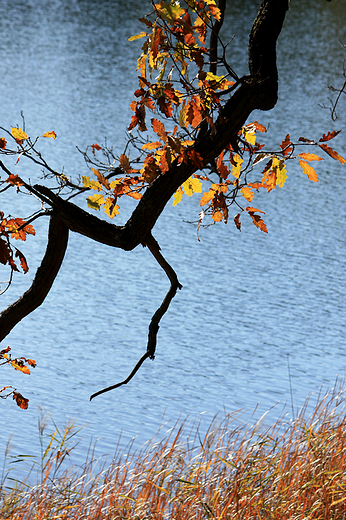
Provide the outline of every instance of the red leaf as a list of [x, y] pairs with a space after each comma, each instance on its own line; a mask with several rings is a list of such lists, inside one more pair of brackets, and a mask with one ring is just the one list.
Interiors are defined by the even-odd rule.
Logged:
[[290, 154], [292, 152], [293, 148], [290, 146], [288, 145], [292, 144], [291, 139], [290, 141], [290, 136], [288, 133], [285, 138], [282, 142], [280, 146], [280, 148], [285, 151], [283, 151], [283, 155], [286, 156]]
[[323, 135], [319, 140], [319, 142], [324, 142], [332, 139], [336, 136], [342, 131], [340, 130], [341, 131], [336, 131], [328, 132], [328, 134], [327, 135], [323, 134]]
[[241, 231], [241, 230], [240, 213], [239, 213], [234, 217], [234, 221], [236, 226], [239, 231]]
[[334, 159], [339, 161], [341, 164], [345, 164], [346, 163], [346, 159], [345, 159], [341, 156], [335, 151], [331, 148], [324, 144], [320, 144], [319, 146], [329, 155]]
[[197, 152], [194, 150], [192, 149], [187, 151], [188, 155], [195, 166], [199, 169], [203, 169], [203, 159], [201, 155]]
[[96, 143], [92, 145], [91, 144], [92, 152], [95, 156], [95, 150], [99, 151], [100, 149], [101, 151], [101, 147]]
[[25, 274], [28, 272], [29, 268], [27, 264], [27, 262], [25, 257], [17, 248], [16, 250], [15, 257], [17, 257], [20, 259], [20, 263], [24, 273]]
[[7, 140], [6, 142], [5, 138], [1, 137], [3, 138], [0, 138], [0, 147], [1, 149], [5, 149], [6, 148]]

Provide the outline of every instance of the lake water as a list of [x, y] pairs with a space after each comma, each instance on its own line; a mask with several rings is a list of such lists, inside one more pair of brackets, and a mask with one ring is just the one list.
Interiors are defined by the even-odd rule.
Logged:
[[[155, 362], [147, 361], [130, 384], [88, 402], [91, 393], [125, 378], [145, 350], [148, 322], [169, 286], [165, 276], [147, 250], [140, 247], [129, 253], [103, 246], [75, 234], [71, 236], [64, 265], [45, 303], [12, 331], [1, 347], [11, 346], [13, 354], [34, 358], [38, 365], [30, 377], [2, 368], [1, 382], [14, 385], [31, 401], [28, 411], [21, 410], [8, 400], [0, 403], [0, 447], [12, 436], [13, 453], [37, 453], [37, 424], [40, 408], [49, 412], [60, 427], [73, 417], [79, 426], [85, 426], [74, 460], [82, 461], [91, 438], [97, 440], [97, 454], [112, 453], [121, 431], [123, 447], [136, 435], [136, 447], [153, 437], [160, 426], [189, 417], [207, 425], [215, 414], [244, 409], [248, 419], [257, 405], [257, 416], [273, 407], [268, 420], [275, 420], [285, 407], [291, 413], [288, 353], [294, 405], [297, 410], [309, 394], [334, 385], [335, 379], [346, 377], [345, 270], [346, 168], [326, 156], [326, 160], [318, 165], [319, 183], [311, 183], [296, 165], [291, 166], [285, 187], [258, 199], [256, 205], [265, 211], [268, 236], [244, 220], [241, 234], [230, 222], [202, 230], [198, 243], [195, 228], [183, 221], [197, 219], [199, 199], [184, 201], [174, 209], [169, 203], [153, 232], [183, 285], [161, 325]], [[75, 150], [106, 139], [120, 155], [131, 115], [128, 105], [137, 86], [136, 62], [141, 43], [128, 44], [128, 37], [143, 30], [137, 19], [150, 9], [141, 1], [42, 0], [20, 1], [1, 0], [0, 125], [7, 128], [21, 123], [21, 110], [25, 116], [27, 132], [32, 136], [54, 129], [59, 139], [42, 142], [42, 149], [50, 163], [70, 176], [87, 174], [82, 156]], [[328, 103], [327, 84], [341, 85], [344, 50], [339, 41], [346, 42], [346, 1], [293, 0], [278, 46], [280, 98], [274, 111], [252, 115], [270, 127], [267, 140], [276, 147], [286, 135], [318, 138], [325, 132], [345, 128], [345, 99], [340, 102], [339, 119], [333, 124], [328, 110], [321, 109], [318, 103]], [[225, 38], [236, 35], [230, 48], [231, 64], [239, 74], [246, 73], [247, 38], [259, 2], [236, 0], [228, 8]], [[28, 239], [23, 248], [30, 266], [30, 275], [16, 275], [12, 288], [0, 298], [3, 309], [27, 288], [45, 250], [47, 221], [36, 223], [37, 237]], [[7, 200], [7, 192], [1, 195], [1, 210], [24, 218], [30, 214], [32, 199]], [[21, 160], [14, 172], [34, 178], [41, 172]], [[334, 141], [339, 153], [346, 155], [345, 133]], [[122, 203], [122, 220], [128, 217], [132, 205]], [[7, 271], [0, 265], [1, 280]]]

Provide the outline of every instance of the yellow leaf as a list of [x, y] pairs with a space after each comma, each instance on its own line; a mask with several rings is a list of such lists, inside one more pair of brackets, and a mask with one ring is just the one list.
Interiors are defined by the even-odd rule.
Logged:
[[250, 143], [251, 145], [255, 145], [256, 137], [255, 133], [253, 132], [246, 132], [245, 130], [244, 135], [244, 137], [246, 141]]
[[129, 38], [128, 41], [133, 41], [139, 39], [143, 37], [148, 36], [148, 33], [147, 33], [143, 31], [142, 32]]
[[11, 133], [13, 137], [17, 140], [22, 141], [26, 139], [27, 139], [27, 134], [20, 128], [11, 128]]
[[303, 160], [299, 160], [299, 163], [302, 168], [304, 174], [306, 174], [310, 180], [314, 182], [318, 182], [318, 178], [316, 173], [314, 169], [305, 161]]
[[241, 170], [241, 165], [243, 162], [243, 160], [238, 153], [233, 157], [234, 163], [235, 161], [237, 165], [236, 166], [232, 165], [232, 173], [234, 177], [239, 178]]
[[56, 139], [57, 136], [55, 132], [53, 131], [49, 131], [51, 132], [47, 132], [43, 134], [43, 137], [47, 138], [51, 138]]
[[84, 187], [95, 190], [101, 191], [102, 189], [102, 188], [101, 184], [97, 181], [90, 179], [89, 176], [83, 176], [82, 179]]
[[174, 194], [173, 201], [173, 206], [175, 206], [179, 203], [181, 202], [183, 195], [183, 191], [181, 187], [180, 186]]
[[277, 185], [282, 188], [287, 178], [287, 174], [286, 176], [287, 170], [284, 161], [283, 161], [276, 157], [275, 156], [272, 160], [272, 164], [271, 168], [276, 174], [276, 185]]
[[182, 187], [186, 195], [190, 197], [195, 193], [201, 193], [202, 191], [202, 183], [198, 179], [190, 177], [189, 179], [182, 184]]
[[245, 187], [240, 190], [243, 196], [247, 201], [251, 202], [254, 196], [254, 192], [250, 189], [252, 188]]
[[93, 209], [100, 210], [101, 205], [106, 203], [105, 202], [103, 195], [99, 194], [95, 194], [87, 198], [87, 206]]
[[107, 197], [105, 204], [104, 210], [106, 214], [107, 215], [111, 218], [115, 217], [114, 216], [119, 214], [119, 211], [120, 207], [116, 204], [114, 204], [114, 199], [110, 198], [112, 197]]

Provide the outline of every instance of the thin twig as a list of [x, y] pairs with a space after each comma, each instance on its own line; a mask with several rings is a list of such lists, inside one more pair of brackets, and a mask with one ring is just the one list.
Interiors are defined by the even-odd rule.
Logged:
[[157, 340], [157, 335], [159, 328], [159, 322], [168, 309], [168, 308], [178, 289], [182, 289], [182, 285], [179, 282], [176, 273], [160, 252], [160, 246], [151, 234], [150, 234], [143, 243], [144, 247], [146, 245], [154, 257], [165, 272], [171, 283], [171, 285], [163, 301], [152, 317], [149, 327], [147, 349], [144, 355], [142, 356], [126, 379], [118, 383], [101, 390], [91, 395], [90, 400], [99, 395], [117, 388], [128, 383], [134, 376], [147, 358], [154, 359], [155, 355]]

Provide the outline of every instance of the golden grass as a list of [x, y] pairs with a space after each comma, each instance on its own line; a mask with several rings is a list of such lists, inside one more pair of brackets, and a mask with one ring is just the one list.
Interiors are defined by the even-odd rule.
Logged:
[[42, 450], [39, 482], [29, 486], [28, 481], [14, 484], [5, 479], [0, 486], [0, 519], [27, 520], [67, 520], [174, 519], [178, 520], [221, 519], [278, 519], [283, 520], [346, 519], [346, 422], [343, 399], [339, 393], [321, 397], [308, 417], [306, 405], [295, 420], [282, 419], [265, 431], [259, 422], [246, 429], [242, 425], [235, 426], [236, 418], [231, 415], [220, 423], [215, 419], [201, 440], [197, 426], [189, 430], [185, 423], [178, 424], [159, 442], [150, 444], [140, 452], [136, 451], [129, 455], [116, 455], [112, 461], [97, 470], [97, 463], [88, 459], [82, 468], [64, 468], [64, 460], [75, 432], [70, 425], [62, 434], [58, 429], [50, 436], [47, 447]]

